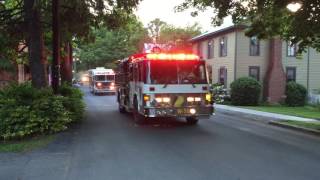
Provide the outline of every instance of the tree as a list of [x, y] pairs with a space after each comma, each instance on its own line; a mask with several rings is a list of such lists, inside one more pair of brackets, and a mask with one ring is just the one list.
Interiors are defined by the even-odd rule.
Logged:
[[183, 27], [176, 27], [173, 25], [169, 25], [167, 24], [161, 27], [159, 41], [160, 43], [171, 44], [173, 44], [176, 48], [186, 50], [191, 50], [191, 45], [189, 42], [189, 40], [193, 37], [198, 35], [201, 34], [201, 27], [198, 25], [200, 24], [195, 23], [194, 25]]
[[[115, 29], [121, 27], [128, 20], [128, 16], [137, 5], [140, 0], [133, 0], [125, 1], [123, 0], [109, 1], [106, 4], [104, 0], [86, 1], [80, 1], [60, 0], [61, 4], [60, 9], [58, 9], [60, 16], [62, 20], [61, 25], [62, 37], [60, 37], [63, 44], [64, 54], [61, 61], [61, 76], [63, 81], [71, 83], [72, 77], [72, 43], [71, 43], [74, 38], [88, 38], [88, 34], [90, 34], [90, 27], [95, 27], [95, 28], [103, 26], [108, 27], [111, 29]], [[58, 50], [57, 49], [52, 53], [56, 54]], [[60, 40], [57, 37], [56, 40]]]
[[40, 88], [46, 85], [45, 70], [43, 64], [43, 43], [40, 5], [38, 1], [32, 0], [23, 0], [19, 1], [11, 0], [6, 1], [1, 1], [0, 6], [0, 33], [8, 33], [9, 35], [5, 37], [7, 43], [4, 46], [8, 45], [9, 48], [4, 48], [3, 59], [10, 59], [11, 61], [15, 61], [11, 58], [16, 58], [20, 53], [18, 47], [22, 44], [28, 45], [28, 53], [30, 70], [32, 74], [32, 83], [34, 87]]
[[[47, 39], [42, 39], [51, 33], [51, 24], [55, 24], [52, 20], [52, 11], [50, 11], [52, 7], [52, 1], [46, 0], [0, 0], [0, 34], [5, 33], [9, 33], [11, 36], [4, 37], [6, 42], [12, 47], [17, 48], [19, 44], [25, 42], [28, 47], [28, 61], [31, 73], [33, 86], [40, 88], [46, 86], [46, 74], [44, 64], [45, 55], [44, 51]], [[123, 15], [125, 11], [129, 15], [141, 0], [118, 0], [105, 2], [104, 0], [60, 0], [61, 2], [57, 8], [58, 15], [61, 19], [60, 30], [58, 29], [63, 36], [53, 38], [56, 40], [61, 40], [61, 42], [70, 44], [75, 38], [84, 39], [88, 38], [89, 31], [91, 27], [98, 27], [104, 25], [117, 28], [122, 26], [125, 22], [127, 17]], [[1, 52], [1, 56], [7, 56], [0, 59], [8, 59], [11, 49], [5, 48], [8, 52]], [[55, 55], [61, 48], [55, 48]], [[51, 36], [50, 45], [53, 39]], [[54, 43], [59, 45], [61, 43]]]
[[163, 26], [166, 25], [166, 22], [162, 21], [158, 18], [155, 19], [148, 23], [148, 31], [150, 35], [156, 43], [157, 42], [158, 42], [160, 34], [160, 31]]
[[52, 66], [52, 87], [55, 93], [59, 92], [58, 91], [59, 83], [60, 66], [59, 68], [60, 62], [60, 23], [59, 12], [60, 0], [52, 0], [52, 39], [53, 39], [52, 43], [53, 49], [52, 48], [53, 53]]
[[131, 18], [124, 27], [115, 30], [111, 30], [106, 28], [102, 28], [94, 30], [95, 41], [88, 44], [86, 43], [80, 43], [79, 48], [80, 49], [79, 58], [81, 62], [80, 69], [87, 69], [94, 68], [100, 66], [106, 66], [109, 68], [113, 68], [114, 64], [112, 63], [117, 60], [122, 59], [134, 53], [141, 51], [144, 42], [149, 41], [147, 31], [143, 26], [143, 24], [137, 20], [135, 16], [131, 16]]
[[[207, 9], [212, 10], [213, 14], [212, 23], [215, 25], [221, 25], [225, 16], [232, 16], [234, 23], [238, 24], [244, 21], [251, 24], [246, 34], [249, 36], [257, 36], [262, 39], [272, 38], [278, 36], [285, 40], [287, 40], [299, 45], [299, 52], [301, 52], [309, 46], [315, 48], [320, 52], [320, 11], [319, 0], [298, 0], [300, 1], [292, 0], [183, 0], [185, 2], [175, 8], [178, 12], [192, 7], [197, 9], [191, 15], [197, 15], [198, 11], [202, 11]], [[294, 13], [287, 9], [287, 5], [296, 2], [301, 3], [302, 7]]]

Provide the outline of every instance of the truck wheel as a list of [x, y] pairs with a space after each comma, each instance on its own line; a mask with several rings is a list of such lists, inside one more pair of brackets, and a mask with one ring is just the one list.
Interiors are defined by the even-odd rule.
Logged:
[[133, 111], [134, 121], [135, 123], [140, 125], [145, 124], [146, 120], [144, 116], [141, 115], [138, 111], [138, 103], [136, 97], [134, 100], [134, 107]]
[[119, 112], [123, 114], [126, 113], [126, 110], [124, 106], [122, 106], [119, 104], [118, 106]]
[[196, 125], [198, 122], [199, 121], [198, 118], [194, 117], [187, 117], [186, 120], [188, 125]]

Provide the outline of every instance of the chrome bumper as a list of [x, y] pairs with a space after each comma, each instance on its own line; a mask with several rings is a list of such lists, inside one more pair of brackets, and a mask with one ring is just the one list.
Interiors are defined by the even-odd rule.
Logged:
[[[215, 111], [213, 106], [203, 106], [199, 107], [190, 107], [174, 108], [170, 108], [162, 107], [158, 108], [146, 107], [144, 109], [144, 116], [147, 117], [195, 117], [208, 117], [215, 114], [214, 113]], [[195, 113], [193, 114], [189, 111], [192, 109], [196, 110], [195, 111]]]

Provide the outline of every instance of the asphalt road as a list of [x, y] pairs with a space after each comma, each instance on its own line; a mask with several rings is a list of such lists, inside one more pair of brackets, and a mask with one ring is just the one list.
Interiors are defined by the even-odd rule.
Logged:
[[85, 100], [87, 104], [86, 118], [82, 123], [63, 133], [59, 134], [57, 139], [47, 147], [42, 149], [20, 154], [10, 153], [0, 153], [0, 180], [7, 180], [68, 180], [187, 180], [320, 180], [320, 138], [295, 132], [253, 121], [234, 115], [222, 114], [218, 112], [216, 116], [208, 120], [201, 120], [197, 126], [188, 126], [181, 120], [169, 120], [165, 122], [156, 122], [142, 126], [134, 125], [131, 116], [118, 113], [114, 96], [93, 96], [86, 91]]

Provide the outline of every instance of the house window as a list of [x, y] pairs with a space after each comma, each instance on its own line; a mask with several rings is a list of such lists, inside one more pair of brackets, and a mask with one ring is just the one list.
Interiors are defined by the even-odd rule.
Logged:
[[287, 56], [290, 57], [295, 57], [297, 52], [297, 45], [290, 42], [287, 42]]
[[215, 41], [211, 40], [208, 42], [207, 53], [208, 51], [207, 55], [207, 59], [212, 59], [214, 54], [214, 42]]
[[294, 81], [296, 81], [296, 67], [288, 67], [287, 66], [286, 71], [287, 82]]
[[257, 80], [258, 82], [260, 79], [260, 67], [256, 66], [250, 66], [249, 69], [249, 77], [251, 77]]
[[219, 70], [219, 79], [218, 79], [220, 84], [225, 85], [223, 86], [227, 87], [227, 69], [225, 67], [221, 67]]
[[220, 44], [219, 42], [220, 46], [220, 57], [228, 56], [227, 55], [227, 37], [222, 37], [220, 40]]
[[260, 54], [260, 42], [256, 36], [252, 37], [250, 39], [250, 56], [259, 56]]

